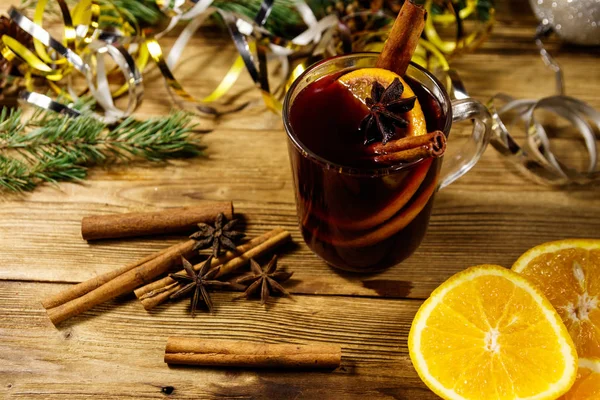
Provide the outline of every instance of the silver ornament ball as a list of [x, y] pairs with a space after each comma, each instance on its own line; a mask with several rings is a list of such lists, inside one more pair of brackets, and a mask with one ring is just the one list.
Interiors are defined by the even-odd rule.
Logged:
[[573, 44], [584, 45], [600, 45], [600, 0], [529, 0], [532, 8], [535, 14], [542, 24], [551, 26], [562, 39]]

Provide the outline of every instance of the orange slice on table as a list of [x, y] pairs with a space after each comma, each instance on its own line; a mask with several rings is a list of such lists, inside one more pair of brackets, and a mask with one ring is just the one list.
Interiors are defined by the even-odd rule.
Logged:
[[560, 400], [595, 400], [600, 399], [600, 359], [593, 359], [579, 358], [579, 367], [576, 380], [570, 390], [563, 396], [558, 399]]
[[587, 239], [568, 239], [542, 244], [531, 249], [525, 253], [515, 262], [512, 269], [524, 276], [539, 287], [559, 313], [575, 344], [579, 357], [600, 357], [600, 240]]
[[472, 267], [453, 276], [437, 288], [418, 310], [409, 333], [409, 351], [412, 362], [420, 377], [430, 389], [445, 399], [554, 399], [568, 391], [575, 379], [577, 371], [577, 355], [572, 341], [558, 314], [540, 290], [521, 276], [508, 269], [493, 264]]
[[[339, 77], [338, 81], [350, 90], [356, 98], [365, 103], [367, 98], [371, 96], [371, 87], [376, 80], [386, 88], [397, 78], [400, 80], [404, 87], [404, 91], [401, 98], [409, 98], [415, 96], [415, 94], [409, 85], [398, 75], [388, 70], [380, 68], [361, 68], [345, 74]], [[409, 123], [406, 129], [406, 136], [410, 136], [423, 135], [427, 133], [426, 122], [423, 112], [418, 99], [416, 100], [414, 108], [405, 114], [406, 118]]]

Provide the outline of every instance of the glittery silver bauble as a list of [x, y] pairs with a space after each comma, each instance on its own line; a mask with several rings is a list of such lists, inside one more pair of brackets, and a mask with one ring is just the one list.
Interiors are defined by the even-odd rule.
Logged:
[[568, 42], [581, 45], [600, 45], [600, 0], [530, 0], [530, 3], [536, 16], [543, 24], [552, 26], [558, 35], [563, 39]]

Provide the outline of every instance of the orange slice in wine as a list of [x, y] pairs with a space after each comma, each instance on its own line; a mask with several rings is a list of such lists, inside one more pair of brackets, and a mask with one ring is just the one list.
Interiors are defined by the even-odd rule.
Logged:
[[[376, 80], [386, 88], [393, 82], [395, 78], [398, 78], [405, 88], [401, 98], [409, 98], [415, 96], [415, 94], [409, 85], [398, 75], [388, 70], [379, 68], [361, 68], [345, 74], [339, 77], [338, 81], [350, 90], [357, 99], [359, 99], [362, 103], [366, 103], [366, 98], [371, 97], [371, 87]], [[405, 119], [409, 122], [405, 136], [412, 136], [423, 135], [427, 133], [426, 122], [419, 100], [417, 99], [414, 108], [405, 114]]]
[[541, 244], [531, 249], [522, 255], [515, 263], [511, 269], [524, 276], [539, 287], [542, 292], [546, 295], [561, 317], [575, 343], [579, 357], [600, 357], [600, 239], [567, 239]]

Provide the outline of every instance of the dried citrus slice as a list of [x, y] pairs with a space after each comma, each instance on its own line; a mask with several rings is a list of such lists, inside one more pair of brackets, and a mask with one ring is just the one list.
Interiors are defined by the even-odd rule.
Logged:
[[412, 324], [408, 341], [410, 357], [419, 375], [429, 388], [444, 399], [554, 399], [566, 392], [574, 382], [577, 370], [577, 355], [572, 341], [559, 316], [540, 290], [521, 276], [503, 267], [491, 265], [472, 267], [453, 276], [437, 288], [419, 309]]
[[[388, 70], [380, 68], [361, 68], [345, 74], [339, 77], [338, 81], [348, 88], [353, 94], [357, 98], [364, 103], [371, 93], [371, 88], [374, 82], [377, 81], [387, 88], [395, 78], [399, 78], [404, 87], [404, 91], [401, 98], [407, 98], [415, 96], [415, 94], [409, 85], [398, 75]], [[420, 104], [417, 98], [414, 108], [406, 113], [406, 119], [409, 123], [406, 132], [406, 136], [411, 136], [422, 135], [427, 134], [426, 121]]]
[[575, 383], [565, 395], [559, 398], [559, 400], [596, 400], [600, 399], [600, 359], [591, 359], [579, 358], [579, 367]]
[[575, 343], [579, 357], [600, 357], [600, 240], [586, 239], [568, 239], [542, 244], [531, 249], [522, 255], [511, 268], [538, 286], [557, 310]]

